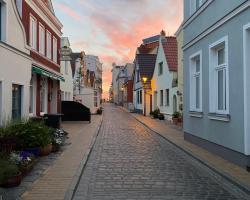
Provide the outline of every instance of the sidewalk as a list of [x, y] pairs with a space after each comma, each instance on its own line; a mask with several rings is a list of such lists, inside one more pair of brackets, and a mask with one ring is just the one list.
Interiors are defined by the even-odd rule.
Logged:
[[63, 129], [69, 132], [69, 138], [67, 142], [71, 143], [67, 148], [61, 155], [54, 163], [55, 164], [50, 167], [44, 172], [43, 176], [33, 183], [30, 190], [26, 191], [21, 198], [23, 200], [33, 200], [37, 199], [42, 200], [63, 200], [70, 187], [75, 184], [76, 184], [80, 169], [84, 163], [83, 164], [84, 159], [86, 162], [86, 156], [89, 152], [90, 147], [93, 143], [94, 138], [95, 138], [101, 124], [102, 116], [94, 115], [92, 117], [92, 121], [90, 124], [85, 122], [69, 122], [63, 123]]
[[[178, 147], [210, 168], [216, 172], [220, 174], [234, 184], [238, 185], [242, 189], [250, 195], [250, 173], [244, 169], [216, 155], [209, 152], [204, 149], [185, 140], [184, 141], [184, 136], [182, 131], [175, 128], [171, 125], [168, 125], [163, 121], [156, 120], [149, 117], [146, 117], [140, 114], [130, 113], [133, 117], [150, 129], [166, 139], [170, 142]], [[130, 112], [123, 108], [122, 108], [125, 112]]]

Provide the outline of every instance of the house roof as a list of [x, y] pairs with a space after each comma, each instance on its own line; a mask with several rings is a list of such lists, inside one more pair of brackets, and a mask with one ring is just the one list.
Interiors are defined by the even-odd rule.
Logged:
[[154, 71], [155, 64], [157, 55], [153, 54], [137, 54], [136, 59], [136, 61], [139, 66], [139, 71], [141, 78], [146, 77], [147, 79], [147, 81], [145, 85], [150, 85], [151, 81]]
[[166, 37], [165, 41], [163, 38], [162, 43], [162, 44], [165, 55], [168, 65], [170, 71], [177, 71], [178, 67], [178, 50], [176, 37]]
[[148, 38], [146, 38], [142, 40], [143, 42], [143, 44], [147, 44], [155, 42], [158, 42], [160, 37], [160, 35], [156, 35]]

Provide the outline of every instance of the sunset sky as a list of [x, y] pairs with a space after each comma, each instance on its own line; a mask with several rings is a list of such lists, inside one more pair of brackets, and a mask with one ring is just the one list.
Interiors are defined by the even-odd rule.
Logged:
[[111, 72], [111, 66], [112, 62], [122, 65], [128, 62], [133, 62], [136, 49], [141, 43], [141, 39], [159, 34], [162, 29], [164, 29], [168, 35], [173, 35], [181, 23], [183, 18], [183, 0], [52, 0], [56, 14], [64, 26], [63, 31], [63, 36], [69, 37], [71, 43], [71, 47], [74, 52], [83, 51], [87, 54], [98, 55], [103, 65], [103, 87], [104, 93], [103, 97], [107, 98], [112, 75]]

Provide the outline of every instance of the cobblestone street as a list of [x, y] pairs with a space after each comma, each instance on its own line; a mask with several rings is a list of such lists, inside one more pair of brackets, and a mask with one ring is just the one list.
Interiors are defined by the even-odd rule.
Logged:
[[233, 199], [244, 199], [241, 192], [236, 188], [207, 168], [165, 140], [161, 137], [150, 131], [127, 113], [112, 105], [106, 105], [104, 113], [103, 124], [89, 159], [76, 190], [74, 197], [75, 200], [85, 199], [86, 200], [109, 200], [113, 199], [117, 200], [124, 199], [149, 199], [153, 200], [168, 199], [197, 199], [201, 200], [206, 199], [222, 199], [226, 200]]

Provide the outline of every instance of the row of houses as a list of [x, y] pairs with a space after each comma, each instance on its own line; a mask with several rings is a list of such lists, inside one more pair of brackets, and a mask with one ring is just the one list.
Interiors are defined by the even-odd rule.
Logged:
[[[129, 99], [134, 111], [147, 115], [158, 107], [167, 120], [171, 120], [171, 114], [179, 110], [183, 116], [183, 128], [185, 140], [200, 146], [240, 166], [249, 168], [250, 164], [250, 78], [250, 58], [250, 0], [231, 1], [207, 0], [184, 0], [184, 19], [174, 37], [165, 36], [164, 30], [160, 35], [144, 39], [141, 46], [137, 48], [134, 61], [133, 84], [133, 89], [128, 90], [133, 97], [133, 101]], [[120, 68], [113, 65], [113, 78], [112, 87], [110, 91], [112, 99], [115, 103], [120, 104], [116, 97], [119, 93], [114, 77]]]
[[149, 38], [143, 39], [142, 44], [137, 48], [135, 58], [133, 64], [127, 64], [124, 66], [118, 66], [113, 64], [112, 74], [113, 76], [111, 92], [111, 97], [113, 102], [119, 105], [123, 105], [129, 109], [148, 116], [154, 110], [159, 109], [162, 114], [164, 114], [166, 119], [171, 120], [173, 112], [177, 112], [182, 111], [182, 103], [183, 81], [179, 81], [181, 77], [178, 72], [182, 72], [182, 69], [178, 70], [178, 47], [177, 38], [172, 36], [167, 36], [163, 30], [161, 34]]
[[[40, 116], [46, 113], [60, 113], [61, 105], [61, 100], [73, 100], [74, 95], [74, 84], [76, 80], [76, 75], [72, 74], [71, 63], [76, 67], [78, 60], [80, 63], [81, 55], [74, 57], [75, 54], [71, 52], [70, 46], [67, 38], [62, 38], [62, 24], [58, 19], [55, 14], [51, 0], [1, 0], [0, 3], [0, 95], [0, 122], [2, 125], [10, 121], [31, 116]], [[86, 104], [94, 111], [94, 107], [100, 106], [101, 90], [101, 64], [98, 57], [88, 58], [89, 56], [85, 55], [84, 60], [87, 64], [81, 63], [88, 74], [94, 73], [92, 76], [92, 90], [88, 96], [91, 96], [92, 102], [96, 101], [92, 108], [90, 104]], [[99, 66], [98, 70], [93, 67], [93, 63]], [[69, 50], [70, 54], [65, 53], [65, 49]], [[95, 60], [92, 62], [87, 60]]]

